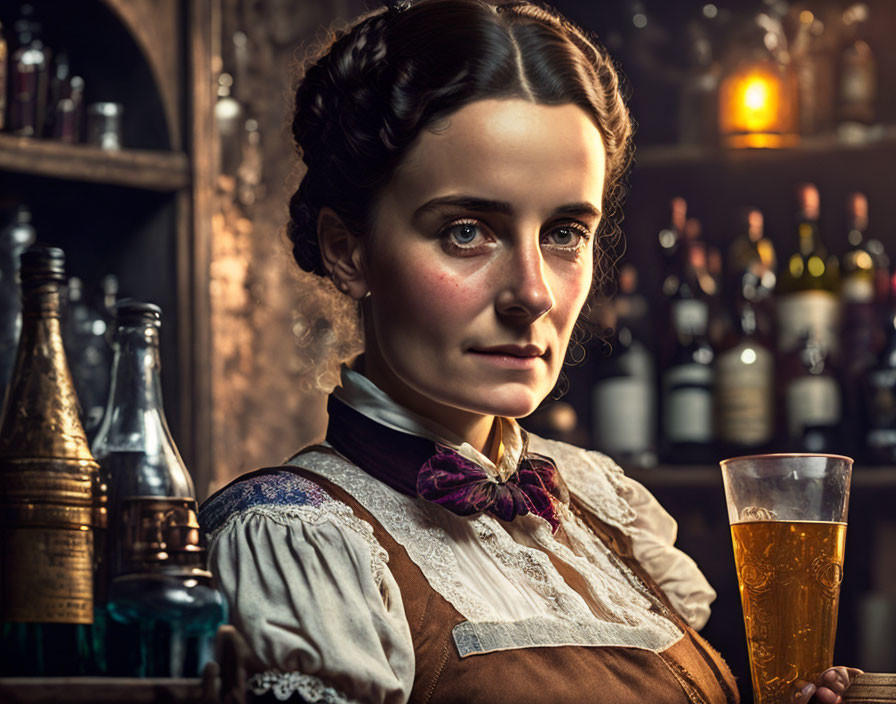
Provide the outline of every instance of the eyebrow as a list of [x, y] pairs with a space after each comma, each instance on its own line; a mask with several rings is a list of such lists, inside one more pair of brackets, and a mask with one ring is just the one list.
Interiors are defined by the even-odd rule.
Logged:
[[[511, 204], [506, 202], [461, 195], [462, 196], [446, 196], [432, 199], [418, 208], [414, 214], [415, 218], [427, 211], [434, 210], [444, 206], [452, 206], [476, 212], [493, 212], [510, 216], [514, 215], [514, 210]], [[560, 205], [552, 211], [552, 215], [590, 215], [597, 218], [601, 218], [601, 210], [588, 201]]]

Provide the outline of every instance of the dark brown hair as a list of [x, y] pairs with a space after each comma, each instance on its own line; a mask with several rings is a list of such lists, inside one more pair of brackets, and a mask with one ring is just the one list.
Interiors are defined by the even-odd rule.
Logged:
[[376, 9], [333, 38], [308, 66], [296, 91], [292, 132], [307, 171], [291, 201], [287, 233], [293, 244], [293, 256], [302, 269], [325, 277], [317, 236], [317, 222], [321, 207], [331, 207], [358, 237], [371, 233], [377, 196], [423, 128], [473, 102], [489, 98], [520, 98], [544, 105], [576, 104], [590, 116], [603, 136], [607, 162], [602, 224], [596, 243], [594, 290], [605, 283], [619, 244], [623, 183], [630, 159], [631, 121], [620, 90], [618, 74], [606, 53], [578, 27], [551, 9], [528, 2], [497, 3], [486, 0], [423, 0]]

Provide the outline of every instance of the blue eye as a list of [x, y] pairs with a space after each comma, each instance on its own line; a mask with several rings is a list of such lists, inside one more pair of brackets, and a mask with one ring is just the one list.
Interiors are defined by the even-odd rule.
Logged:
[[469, 244], [475, 240], [478, 233], [478, 226], [470, 223], [461, 223], [452, 227], [449, 232], [450, 232], [454, 241], [459, 244]]
[[554, 239], [555, 243], [561, 245], [566, 245], [571, 243], [574, 237], [581, 236], [579, 232], [567, 227], [559, 228], [553, 231]]
[[547, 244], [564, 249], [577, 249], [585, 244], [590, 237], [590, 233], [576, 226], [568, 225], [557, 227], [551, 230], [544, 236]]

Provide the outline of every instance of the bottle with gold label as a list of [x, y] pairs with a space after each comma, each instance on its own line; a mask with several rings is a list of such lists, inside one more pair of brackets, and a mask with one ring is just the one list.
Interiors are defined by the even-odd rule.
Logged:
[[79, 418], [78, 403], [65, 356], [60, 329], [60, 288], [65, 279], [63, 251], [52, 247], [34, 246], [24, 252], [21, 259], [23, 322], [17, 359], [0, 420], [0, 593], [2, 608], [2, 638], [0, 642], [0, 669], [7, 675], [44, 676], [89, 674], [94, 671], [94, 585], [95, 559], [105, 526], [105, 490]]
[[797, 224], [798, 248], [789, 258], [778, 278], [776, 287], [778, 334], [778, 351], [783, 356], [797, 348], [803, 338], [810, 335], [835, 358], [837, 353], [839, 317], [839, 268], [836, 258], [829, 257], [820, 235], [819, 222], [820, 201], [817, 188], [813, 184], [803, 183], [797, 189], [799, 207]]

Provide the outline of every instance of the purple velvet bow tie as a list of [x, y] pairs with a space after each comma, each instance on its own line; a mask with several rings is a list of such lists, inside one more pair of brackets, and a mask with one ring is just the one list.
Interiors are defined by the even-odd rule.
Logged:
[[417, 492], [424, 499], [436, 503], [457, 514], [464, 516], [487, 511], [506, 521], [511, 521], [516, 516], [532, 513], [546, 520], [554, 533], [560, 525], [553, 498], [564, 500], [565, 492], [558, 479], [556, 467], [549, 458], [531, 453], [524, 455], [516, 471], [504, 483], [490, 476], [482, 467], [451, 449], [437, 444], [436, 454], [423, 464], [417, 476]]

